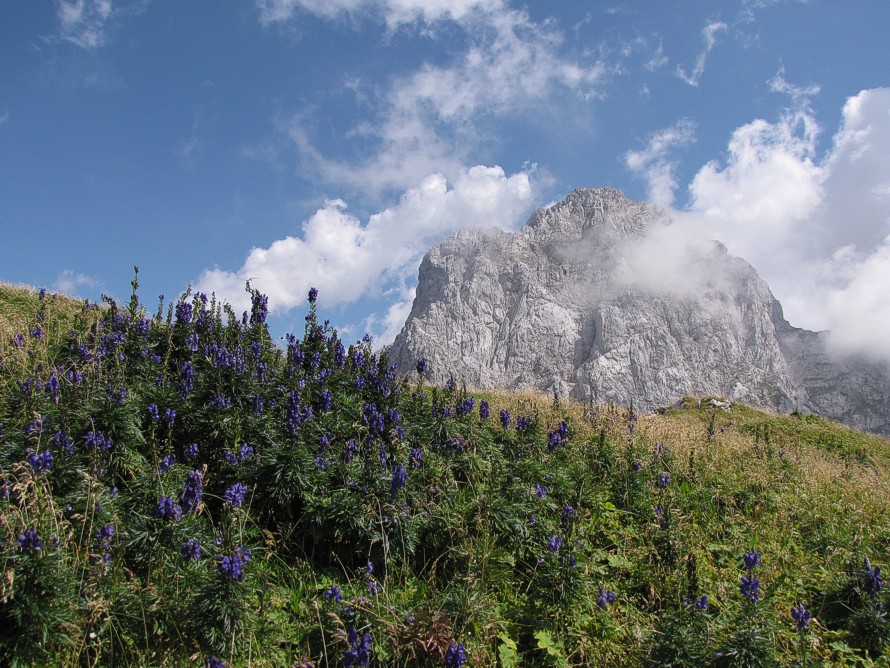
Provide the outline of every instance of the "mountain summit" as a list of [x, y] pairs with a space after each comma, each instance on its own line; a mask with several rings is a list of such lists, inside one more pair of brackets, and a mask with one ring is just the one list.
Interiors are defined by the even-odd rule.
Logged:
[[826, 348], [826, 334], [794, 328], [784, 318], [781, 306], [752, 266], [715, 242], [674, 244], [657, 234], [665, 229], [662, 212], [653, 206], [628, 199], [615, 189], [578, 189], [558, 204], [537, 211], [521, 231], [479, 230], [459, 232], [431, 249], [421, 263], [416, 297], [404, 327], [390, 348], [390, 356], [403, 369], [412, 369], [420, 356], [430, 359], [430, 379], [440, 383], [451, 377], [477, 388], [534, 389], [581, 401], [631, 403], [644, 410], [670, 405], [685, 395], [715, 395], [773, 410], [812, 412], [871, 431], [890, 433], [890, 369], [859, 359], [831, 357]]

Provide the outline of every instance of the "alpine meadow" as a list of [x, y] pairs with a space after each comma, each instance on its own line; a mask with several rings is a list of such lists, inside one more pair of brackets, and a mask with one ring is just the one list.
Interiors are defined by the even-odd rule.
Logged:
[[771, 413], [703, 395], [644, 415], [629, 405], [582, 404], [537, 394], [472, 390], [456, 377], [437, 387], [428, 379], [438, 360], [418, 359], [414, 368], [396, 369], [368, 337], [348, 344], [315, 311], [325, 294], [309, 290], [304, 331], [275, 342], [267, 329], [268, 298], [247, 283], [251, 311], [238, 315], [228, 304], [195, 292], [150, 306], [139, 300], [137, 270], [129, 303], [107, 298], [98, 304], [2, 283], [0, 292], [0, 663], [12, 666], [668, 666], [889, 666], [890, 595], [882, 580], [890, 555], [890, 442], [812, 415]]

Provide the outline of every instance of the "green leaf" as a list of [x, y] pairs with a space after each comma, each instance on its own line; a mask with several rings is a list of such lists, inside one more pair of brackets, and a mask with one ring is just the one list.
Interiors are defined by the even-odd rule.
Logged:
[[519, 665], [519, 656], [516, 644], [505, 632], [497, 636], [501, 642], [498, 648], [498, 654], [502, 668], [514, 668]]

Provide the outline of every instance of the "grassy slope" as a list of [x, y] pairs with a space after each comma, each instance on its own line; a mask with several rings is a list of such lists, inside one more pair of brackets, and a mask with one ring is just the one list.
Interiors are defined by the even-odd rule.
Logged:
[[[501, 464], [492, 460], [485, 436], [471, 455], [471, 464], [478, 467], [459, 488], [463, 507], [442, 512], [467, 572], [462, 575], [465, 600], [458, 605], [448, 599], [455, 591], [436, 592], [433, 564], [383, 583], [395, 614], [376, 618], [392, 644], [412, 648], [397, 620], [400, 611], [420, 605], [458, 615], [476, 665], [491, 665], [510, 642], [539, 643], [541, 661], [556, 664], [609, 661], [619, 665], [633, 665], [642, 659], [665, 595], [683, 588], [684, 566], [694, 556], [698, 589], [714, 602], [715, 614], [730, 613], [737, 604], [740, 553], [753, 546], [764, 555], [760, 576], [766, 594], [763, 602], [779, 625], [791, 626], [790, 607], [803, 598], [817, 620], [830, 616], [831, 593], [865, 555], [886, 566], [890, 551], [890, 442], [811, 416], [782, 416], [742, 406], [719, 409], [691, 400], [661, 414], [641, 416], [631, 433], [625, 408], [558, 405], [538, 396], [496, 392], [476, 394], [491, 401], [493, 423], [500, 408], [535, 417], [546, 428], [565, 418], [574, 432], [561, 464], [565, 470], [599, 472], [572, 480], [556, 479], [551, 486], [572, 491], [563, 494], [579, 507], [578, 532], [595, 546], [580, 566], [592, 592], [602, 583], [620, 594], [609, 628], [604, 632], [589, 598], [570, 609], [577, 619], [552, 632], [557, 647], [547, 649], [548, 637], [524, 638], [503, 608], [512, 604], [505, 588], [516, 586], [503, 567], [514, 557], [487, 544], [491, 507], [497, 492], [484, 483]], [[306, 638], [305, 624], [323, 625], [315, 596], [331, 583], [350, 579], [349, 568], [323, 567], [308, 557], [297, 561], [290, 577], [280, 568], [270, 586], [266, 634]], [[23, 353], [9, 346], [12, 334], [32, 328], [40, 303], [30, 290], [0, 284], [0, 366], [8, 380]], [[645, 499], [635, 508], [622, 509], [615, 481], [631, 458], [641, 460], [645, 470], [655, 470], [652, 452], [663, 443], [673, 478], [666, 491], [644, 489]], [[86, 324], [80, 304], [61, 297], [47, 297], [43, 326], [49, 338], [64, 337], [69, 328]], [[669, 569], [652, 556], [660, 534], [654, 515], [644, 516], [651, 500], [662, 501], [671, 517], [674, 563]], [[828, 649], [843, 638], [814, 620], [816, 651], [826, 665], [845, 665], [844, 648]], [[794, 652], [793, 634], [778, 635], [777, 652], [788, 659]], [[465, 513], [477, 508], [475, 530]], [[534, 479], [517, 483], [530, 489]]]

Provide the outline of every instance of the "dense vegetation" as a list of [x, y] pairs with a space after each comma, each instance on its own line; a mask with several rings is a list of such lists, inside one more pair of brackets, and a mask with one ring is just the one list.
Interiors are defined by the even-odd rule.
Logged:
[[458, 379], [441, 389], [424, 383], [425, 359], [403, 377], [365, 340], [346, 346], [328, 324], [316, 322], [316, 291], [310, 291], [304, 334], [275, 344], [266, 329], [266, 298], [251, 288], [252, 310], [241, 317], [205, 296], [188, 294], [150, 314], [138, 300], [136, 279], [129, 304], [92, 304], [0, 285], [0, 663], [18, 665], [638, 666], [888, 665], [890, 596], [881, 579], [890, 551], [890, 443], [810, 416], [778, 416], [706, 399], [686, 402], [659, 415], [637, 416], [631, 407], [582, 406], [526, 395], [468, 393]]

